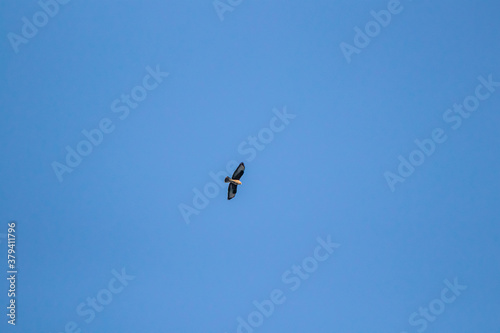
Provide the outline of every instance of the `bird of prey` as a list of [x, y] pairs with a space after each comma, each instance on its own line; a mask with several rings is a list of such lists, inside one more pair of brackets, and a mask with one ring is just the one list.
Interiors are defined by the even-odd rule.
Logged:
[[239, 164], [239, 165], [234, 172], [232, 176], [232, 178], [226, 177], [225, 179], [225, 183], [229, 183], [228, 190], [228, 200], [232, 199], [235, 195], [237, 191], [237, 186], [242, 184], [240, 180], [239, 180], [243, 174], [245, 169], [245, 166], [243, 162]]

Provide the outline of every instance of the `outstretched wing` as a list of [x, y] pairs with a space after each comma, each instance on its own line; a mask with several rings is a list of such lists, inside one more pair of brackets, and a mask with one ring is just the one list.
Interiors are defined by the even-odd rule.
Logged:
[[233, 174], [232, 179], [234, 179], [239, 180], [244, 173], [245, 167], [244, 163], [242, 161], [239, 166], [237, 168]]
[[233, 199], [237, 191], [237, 185], [230, 183], [228, 187], [228, 200]]

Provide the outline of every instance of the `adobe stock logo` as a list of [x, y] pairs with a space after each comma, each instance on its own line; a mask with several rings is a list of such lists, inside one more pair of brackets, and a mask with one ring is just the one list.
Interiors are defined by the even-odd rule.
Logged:
[[243, 0], [214, 0], [213, 3], [214, 8], [221, 22], [224, 21], [224, 13], [228, 11], [231, 12], [243, 2]]
[[[417, 332], [421, 333], [425, 331], [430, 323], [435, 322], [440, 315], [444, 312], [447, 307], [456, 301], [463, 291], [467, 289], [467, 285], [461, 285], [458, 281], [457, 277], [455, 277], [452, 284], [448, 279], [444, 280], [445, 287], [440, 291], [440, 296], [430, 301], [427, 307], [419, 307], [418, 312], [416, 311], [410, 314], [408, 322], [412, 326], [417, 327]], [[403, 331], [399, 333], [407, 333], [409, 332]]]
[[351, 58], [353, 54], [360, 54], [362, 49], [365, 49], [370, 43], [372, 39], [378, 36], [381, 32], [382, 28], [386, 28], [391, 22], [393, 16], [401, 13], [404, 9], [399, 0], [389, 0], [387, 4], [387, 10], [383, 9], [379, 11], [370, 10], [370, 14], [374, 19], [366, 23], [363, 30], [356, 25], [353, 29], [355, 33], [353, 40], [354, 46], [345, 42], [341, 42], [339, 46], [348, 64], [351, 63]]
[[[127, 274], [125, 268], [121, 268], [121, 273], [114, 269], [110, 272], [113, 276], [108, 282], [105, 287], [97, 292], [94, 297], [87, 297], [85, 301], [78, 304], [75, 310], [77, 315], [83, 318], [86, 324], [90, 324], [96, 318], [97, 314], [102, 312], [106, 307], [110, 305], [116, 295], [120, 294], [129, 285], [129, 281], [133, 280], [137, 277]], [[81, 333], [82, 331], [77, 322], [73, 321], [68, 321], [64, 327], [64, 333]]]
[[[407, 158], [401, 155], [398, 156], [399, 164], [395, 172], [387, 171], [383, 175], [391, 191], [394, 192], [396, 183], [402, 183], [413, 174], [417, 167], [422, 165], [426, 159], [434, 154], [439, 144], [444, 143], [448, 137], [445, 133], [444, 129], [437, 127], [431, 131], [430, 138], [425, 138], [421, 140], [415, 138], [414, 142], [417, 148], [410, 152]], [[456, 130], [460, 128], [464, 119], [468, 119], [479, 107], [481, 102], [487, 100], [496, 90], [500, 86], [500, 82], [494, 81], [491, 73], [487, 78], [480, 76], [476, 79], [480, 82], [475, 88], [473, 95], [466, 96], [460, 104], [454, 103], [452, 108], [447, 109], [442, 116], [443, 120], [450, 125], [452, 130]]]
[[26, 16], [23, 16], [21, 20], [23, 24], [21, 28], [21, 35], [11, 32], [6, 35], [15, 53], [19, 53], [19, 46], [22, 44], [26, 44], [38, 34], [40, 28], [42, 28], [49, 22], [50, 18], [54, 17], [59, 13], [60, 5], [66, 5], [71, 0], [39, 0], [38, 4], [42, 10], [33, 14], [31, 22]]
[[[231, 159], [226, 165], [226, 169], [215, 173], [209, 171], [209, 176], [214, 182], [207, 182], [203, 187], [203, 192], [197, 188], [193, 188], [194, 196], [192, 200], [192, 206], [181, 202], [178, 206], [179, 211], [185, 223], [190, 224], [190, 219], [192, 215], [199, 215], [200, 211], [208, 207], [210, 201], [219, 195], [221, 189], [227, 189], [227, 184], [223, 181], [227, 175], [231, 175], [240, 162]], [[242, 155], [247, 155], [244, 162], [250, 162], [254, 160], [258, 152], [263, 151], [274, 139], [276, 134], [283, 131], [289, 125], [290, 121], [296, 117], [296, 115], [288, 113], [285, 105], [282, 110], [274, 109], [272, 111], [274, 115], [269, 122], [269, 126], [261, 129], [255, 136], [251, 135], [245, 140], [240, 143], [237, 148], [238, 152]]]
[[[330, 234], [325, 239], [321, 237], [316, 237], [317, 245], [312, 252], [312, 255], [306, 257], [300, 261], [300, 264], [295, 264], [281, 274], [281, 281], [286, 286], [290, 292], [294, 292], [298, 290], [303, 282], [311, 278], [312, 274], [318, 269], [320, 264], [328, 260], [333, 253], [335, 249], [339, 248], [340, 244], [332, 242]], [[237, 324], [236, 333], [253, 333], [257, 329], [264, 324], [265, 320], [271, 317], [275, 311], [278, 305], [283, 305], [286, 301], [286, 289], [275, 288], [271, 291], [268, 298], [261, 301], [255, 300], [252, 303], [256, 309], [245, 316], [238, 316], [236, 319]]]
[[[72, 173], [74, 169], [80, 165], [85, 157], [89, 156], [97, 146], [102, 143], [106, 134], [110, 134], [115, 130], [115, 126], [110, 118], [104, 116], [95, 128], [89, 130], [83, 129], [81, 132], [84, 138], [77, 143], [75, 149], [69, 145], [65, 146], [66, 154], [64, 162], [54, 161], [51, 164], [53, 171], [59, 182], [63, 182], [63, 176], [67, 173]], [[122, 121], [128, 117], [131, 111], [137, 108], [141, 102], [145, 100], [149, 92], [155, 90], [169, 73], [161, 71], [158, 64], [154, 70], [148, 65], [145, 69], [147, 73], [143, 78], [141, 83], [132, 88], [129, 94], [122, 93], [120, 97], [112, 101], [110, 107], [112, 112], [118, 114], [118, 118]]]

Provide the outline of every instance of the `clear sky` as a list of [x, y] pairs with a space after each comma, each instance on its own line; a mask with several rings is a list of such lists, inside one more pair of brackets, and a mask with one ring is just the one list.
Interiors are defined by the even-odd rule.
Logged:
[[[499, 222], [500, 26], [498, 1], [329, 1], [254, 1], [250, 0], [190, 1], [26, 1], [1, 1], [0, 162], [1, 197], [0, 222], [0, 331], [31, 333], [92, 332], [211, 332], [215, 333], [302, 332], [335, 333], [500, 332], [500, 229]], [[8, 297], [7, 264], [7, 230], [9, 221], [16, 221], [16, 298]], [[247, 165], [235, 198], [228, 201], [224, 179], [240, 161]], [[16, 326], [8, 324], [7, 307], [15, 299]]]

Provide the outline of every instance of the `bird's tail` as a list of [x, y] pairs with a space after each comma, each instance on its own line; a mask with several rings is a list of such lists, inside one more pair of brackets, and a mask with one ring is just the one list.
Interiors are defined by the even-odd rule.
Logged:
[[224, 183], [229, 183], [230, 182], [230, 178], [228, 177], [226, 177], [224, 181], [226, 182]]

